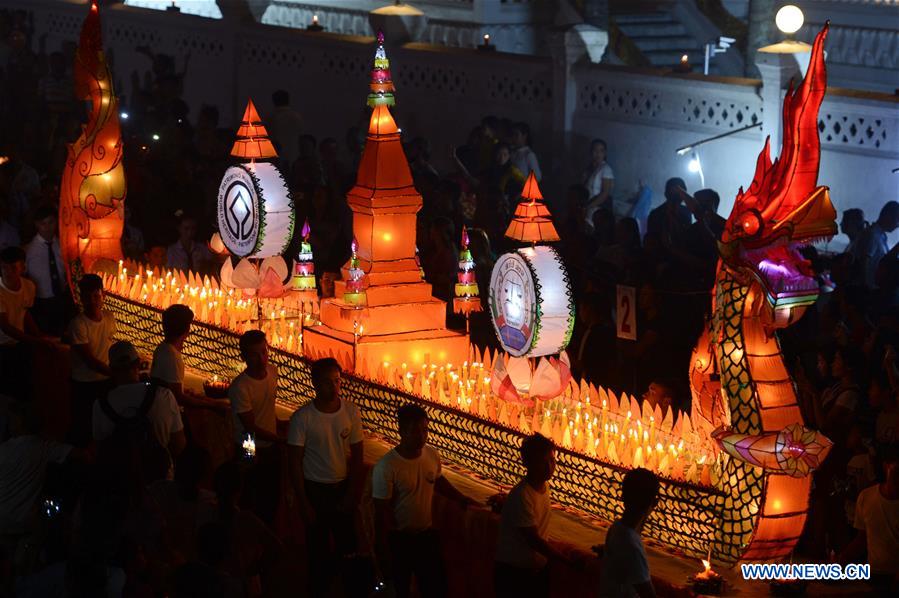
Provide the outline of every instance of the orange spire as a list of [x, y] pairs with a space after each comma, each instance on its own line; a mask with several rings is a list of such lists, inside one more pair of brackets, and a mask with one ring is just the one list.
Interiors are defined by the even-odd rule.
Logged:
[[278, 155], [271, 141], [252, 100], [250, 98], [244, 113], [241, 124], [237, 132], [237, 138], [231, 150], [231, 155], [239, 158], [254, 159], [274, 158]]
[[546, 205], [542, 202], [543, 197], [533, 172], [530, 172], [521, 195], [522, 199], [529, 200], [520, 202], [516, 208], [513, 217], [505, 234], [506, 237], [524, 242], [533, 243], [557, 241], [560, 239], [552, 221], [552, 217]]

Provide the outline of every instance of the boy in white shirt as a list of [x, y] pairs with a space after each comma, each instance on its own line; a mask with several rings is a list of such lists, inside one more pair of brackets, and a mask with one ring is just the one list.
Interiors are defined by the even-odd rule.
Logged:
[[247, 489], [255, 493], [253, 499], [255, 513], [271, 527], [274, 523], [280, 492], [281, 454], [279, 445], [283, 439], [278, 436], [275, 403], [278, 387], [278, 369], [269, 363], [266, 336], [262, 330], [251, 330], [244, 333], [239, 340], [240, 352], [247, 368], [231, 382], [228, 392], [233, 418], [235, 440], [238, 453], [242, 450], [242, 442], [249, 433], [255, 440], [256, 451], [254, 466], [248, 474]]
[[[312, 596], [327, 596], [339, 561], [356, 552], [355, 515], [363, 487], [362, 430], [361, 419], [357, 406], [340, 398], [341, 368], [334, 358], [323, 358], [312, 363], [311, 378], [315, 393], [313, 401], [296, 410], [290, 420], [288, 436], [288, 467], [306, 528], [307, 546], [310, 562], [310, 590]], [[337, 552], [333, 554], [330, 547], [332, 538]]]
[[57, 231], [58, 225], [58, 213], [53, 207], [44, 205], [38, 208], [33, 217], [37, 233], [25, 248], [27, 276], [36, 284], [36, 295], [33, 310], [33, 314], [38, 325], [44, 333], [54, 336], [61, 336], [69, 319], [75, 311], [71, 293], [69, 289]]
[[446, 595], [446, 582], [438, 532], [432, 528], [432, 498], [435, 491], [466, 506], [476, 502], [461, 493], [443, 476], [439, 454], [434, 448], [427, 446], [428, 420], [426, 412], [415, 404], [406, 404], [399, 408], [397, 414], [400, 443], [377, 462], [372, 474], [372, 494], [375, 506], [376, 547], [382, 572], [387, 578], [393, 580], [397, 597], [403, 598], [409, 595], [411, 578], [415, 574], [422, 597], [440, 597]]
[[[94, 404], [92, 419], [93, 439], [99, 442], [109, 438], [116, 429], [116, 418], [133, 418], [141, 409], [145, 400], [152, 401], [146, 412], [146, 417], [158, 445], [167, 449], [172, 459], [176, 458], [186, 446], [186, 442], [179, 408], [171, 392], [163, 387], [154, 387], [154, 396], [148, 399], [149, 384], [140, 381], [140, 358], [134, 346], [129, 341], [118, 341], [109, 348], [109, 364], [112, 374], [114, 387], [109, 393], [105, 400], [108, 407], [103, 406], [103, 398]], [[111, 409], [116, 415], [111, 419], [106, 409]]]
[[31, 382], [27, 343], [32, 342], [42, 342], [44, 339], [29, 311], [33, 304], [35, 293], [35, 284], [22, 276], [25, 269], [25, 252], [17, 246], [9, 246], [0, 251], [0, 391], [21, 399], [25, 398]]
[[624, 511], [622, 517], [614, 522], [607, 532], [602, 558], [602, 569], [599, 594], [600, 598], [628, 598], [636, 596], [643, 598], [656, 596], [651, 579], [647, 560], [640, 534], [645, 521], [657, 503], [659, 486], [658, 477], [653, 473], [641, 467], [628, 472], [623, 479], [621, 492]]
[[82, 311], [70, 322], [67, 335], [71, 346], [72, 418], [70, 433], [70, 442], [78, 447], [83, 447], [90, 441], [93, 404], [98, 398], [106, 396], [111, 386], [109, 377], [111, 373], [108, 363], [108, 351], [113, 343], [116, 330], [116, 323], [114, 315], [103, 308], [105, 298], [102, 281], [97, 274], [85, 274], [78, 283], [82, 307]]
[[526, 475], [510, 492], [502, 508], [500, 528], [495, 559], [494, 586], [497, 597], [519, 598], [523, 596], [540, 597], [549, 596], [549, 580], [547, 563], [550, 559], [562, 561], [569, 560], [547, 542], [546, 538], [550, 517], [550, 494], [547, 482], [551, 479], [555, 469], [555, 456], [553, 442], [540, 434], [533, 434], [524, 440], [521, 447], [522, 461], [527, 471]]
[[162, 314], [163, 340], [154, 351], [150, 374], [152, 380], [157, 384], [170, 390], [180, 406], [211, 408], [225, 410], [229, 408], [229, 402], [209, 399], [184, 388], [184, 366], [182, 351], [185, 342], [190, 333], [190, 328], [194, 318], [192, 310], [187, 305], [175, 304], [168, 307]]

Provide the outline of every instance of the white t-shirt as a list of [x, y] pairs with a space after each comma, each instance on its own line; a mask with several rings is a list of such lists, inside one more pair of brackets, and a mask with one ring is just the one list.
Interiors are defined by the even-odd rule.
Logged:
[[347, 478], [347, 460], [350, 445], [359, 443], [363, 441], [361, 419], [358, 409], [352, 402], [341, 400], [340, 408], [335, 413], [323, 413], [316, 408], [312, 401], [295, 411], [290, 420], [288, 438], [288, 445], [305, 447], [303, 466], [305, 479], [321, 483], [338, 483]]
[[[24, 322], [27, 309], [33, 306], [35, 295], [35, 287], [34, 282], [22, 277], [20, 290], [12, 291], [6, 287], [2, 280], [0, 280], [0, 314], [6, 314], [9, 325], [24, 332]], [[0, 345], [15, 345], [18, 341], [7, 335], [0, 329]]]
[[432, 501], [436, 480], [443, 475], [439, 455], [435, 448], [425, 445], [419, 458], [409, 459], [402, 457], [394, 448], [385, 454], [374, 466], [372, 477], [372, 497], [376, 499], [392, 500], [392, 507], [397, 531], [420, 531], [428, 529], [432, 526]]
[[151, 369], [150, 376], [168, 384], [183, 384], [184, 378], [184, 365], [181, 352], [173, 345], [167, 342], [163, 342], [158, 345], [154, 351]]
[[[278, 385], [278, 374], [276, 366], [269, 364], [266, 377], [260, 380], [250, 376], [244, 371], [232, 381], [228, 393], [233, 416], [235, 441], [241, 445], [246, 432], [238, 415], [242, 413], [252, 412], [257, 426], [262, 429], [275, 434], [277, 430], [275, 403]], [[271, 445], [270, 441], [256, 438], [256, 447], [266, 447]]]
[[[184, 430], [179, 408], [171, 391], [163, 387], [158, 387], [151, 407], [147, 413], [147, 418], [157, 440], [161, 446], [168, 447], [171, 434]], [[111, 390], [108, 396], [109, 404], [116, 413], [125, 418], [130, 418], [135, 416], [146, 396], [148, 384], [144, 383], [135, 383], [117, 387]], [[93, 436], [96, 441], [102, 441], [108, 437], [114, 432], [116, 424], [110, 420], [100, 405], [100, 401], [96, 401], [93, 406], [92, 424]]]
[[[78, 314], [69, 325], [69, 334], [72, 346], [87, 345], [93, 356], [104, 364], [108, 364], [108, 350], [113, 343], [116, 330], [116, 323], [114, 315], [106, 310], [101, 310], [101, 321], [94, 321], [82, 313]], [[107, 376], [93, 370], [80, 358], [78, 353], [73, 351], [71, 356], [72, 364], [72, 379], [81, 382], [92, 382], [106, 380]]]
[[614, 173], [608, 163], [603, 162], [603, 164], [589, 172], [586, 178], [585, 186], [589, 194], [589, 199], [593, 198], [601, 193], [603, 189], [603, 179], [607, 179], [614, 180]]
[[889, 500], [881, 495], [879, 483], [861, 491], [856, 502], [854, 528], [866, 532], [868, 559], [871, 566], [872, 572], [894, 574], [899, 570], [899, 499]]
[[535, 570], [542, 569], [546, 564], [546, 557], [531, 548], [520, 528], [536, 527], [539, 536], [545, 539], [550, 517], [550, 492], [548, 488], [541, 494], [523, 479], [510, 492], [502, 508], [500, 528], [497, 544], [496, 561], [516, 567]]
[[614, 522], [610, 527], [606, 537], [602, 561], [602, 571], [600, 579], [599, 597], [604, 598], [626, 598], [637, 596], [634, 585], [646, 583], [651, 580], [647, 559], [640, 535], [637, 531], [625, 525], [620, 520]]
[[30, 513], [39, 497], [43, 485], [46, 468], [49, 463], [63, 463], [73, 448], [71, 446], [43, 439], [34, 435], [26, 435], [12, 438], [0, 444], [0, 529], [5, 533], [12, 534], [24, 532]]
[[538, 160], [532, 149], [528, 146], [522, 146], [511, 151], [510, 161], [526, 178], [530, 172], [534, 172], [535, 177], [538, 182], [542, 180], [542, 175]]

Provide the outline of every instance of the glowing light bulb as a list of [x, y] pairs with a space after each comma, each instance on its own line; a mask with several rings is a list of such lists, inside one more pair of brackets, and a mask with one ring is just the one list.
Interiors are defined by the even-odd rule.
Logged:
[[154, 133], [153, 135], [152, 133], [152, 138], [154, 141], [158, 141], [160, 140], [160, 136], [158, 134]]
[[129, 113], [124, 111], [120, 113], [120, 118], [124, 120], [127, 120], [129, 117]]
[[692, 173], [698, 173], [700, 169], [700, 164], [698, 159], [694, 158], [689, 161], [688, 166], [688, 170]]
[[804, 16], [802, 10], [798, 7], [794, 5], [785, 5], [777, 11], [775, 18], [775, 24], [780, 31], [787, 34], [793, 34], [801, 28], [804, 22]]

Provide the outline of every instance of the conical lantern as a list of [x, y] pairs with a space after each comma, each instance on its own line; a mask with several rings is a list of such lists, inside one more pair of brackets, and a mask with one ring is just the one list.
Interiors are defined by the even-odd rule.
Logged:
[[380, 105], [395, 106], [395, 101], [394, 94], [395, 88], [391, 79], [389, 58], [387, 58], [386, 51], [384, 47], [384, 33], [378, 30], [377, 39], [377, 47], [371, 73], [370, 92], [367, 99], [367, 105], [373, 108]]
[[346, 281], [345, 290], [343, 297], [345, 303], [359, 307], [364, 307], [367, 303], [367, 298], [366, 291], [367, 283], [365, 273], [360, 267], [359, 259], [357, 255], [358, 243], [354, 237], [351, 246], [352, 253], [348, 273], [348, 280]]
[[478, 312], [482, 310], [474, 268], [475, 264], [469, 248], [469, 237], [467, 229], [463, 226], [461, 251], [459, 257], [459, 269], [455, 286], [454, 311], [467, 315], [473, 312]]
[[265, 258], [284, 254], [293, 237], [295, 216], [292, 197], [283, 175], [273, 163], [255, 161], [278, 157], [252, 101], [249, 100], [231, 155], [247, 161], [230, 167], [226, 171], [219, 188], [217, 218], [221, 237], [224, 244], [232, 254], [241, 257]]
[[537, 243], [559, 241], [559, 236], [553, 224], [551, 214], [543, 201], [543, 197], [536, 180], [535, 175], [532, 171], [528, 177], [521, 195], [523, 200], [529, 200], [520, 202], [516, 208], [509, 226], [506, 231], [505, 236], [509, 238], [528, 243]]
[[238, 158], [249, 159], [265, 159], [274, 158], [278, 156], [252, 100], [250, 99], [245, 110], [240, 127], [237, 132], [237, 138], [231, 150], [231, 155]]
[[294, 264], [294, 270], [292, 280], [294, 290], [299, 291], [308, 291], [316, 289], [314, 270], [313, 254], [309, 238], [311, 229], [307, 218], [301, 232], [303, 240], [300, 245], [300, 249]]

